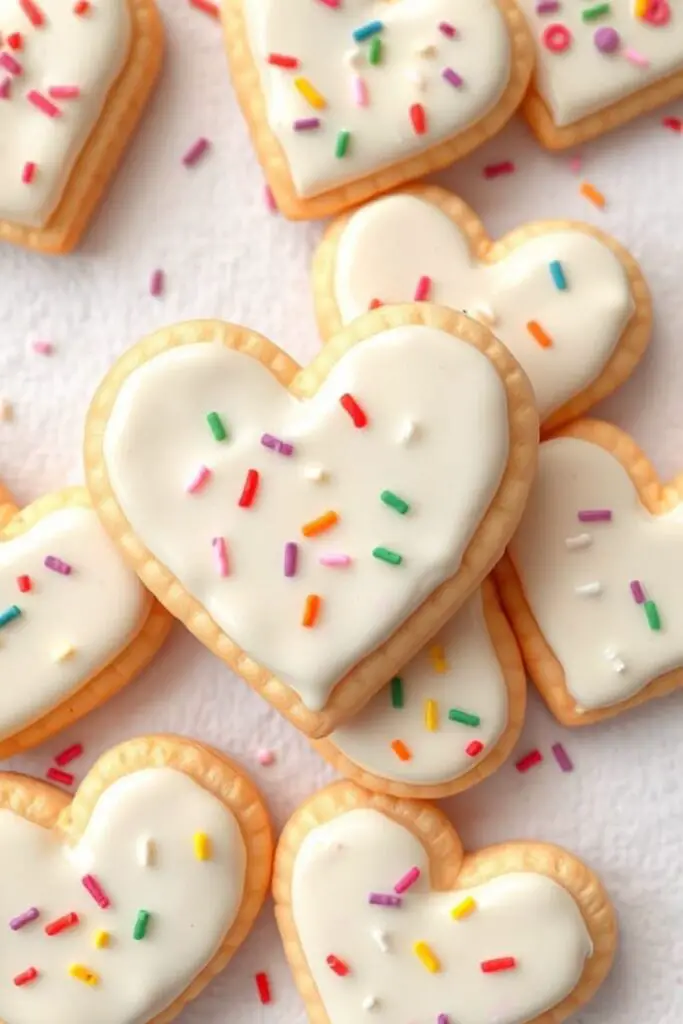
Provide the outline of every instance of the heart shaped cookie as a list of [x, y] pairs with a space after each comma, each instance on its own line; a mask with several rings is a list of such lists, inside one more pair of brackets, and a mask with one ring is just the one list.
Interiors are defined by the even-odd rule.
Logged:
[[137, 125], [160, 67], [163, 47], [161, 22], [153, 0], [108, 0], [104, 3], [81, 3], [71, 0], [0, 0], [0, 239], [46, 252], [65, 253], [76, 246]]
[[214, 751], [181, 737], [145, 737], [124, 743], [102, 756], [85, 779], [71, 804], [64, 793], [42, 782], [14, 774], [0, 775], [0, 856], [4, 878], [0, 901], [5, 926], [0, 933], [0, 1019], [11, 1024], [94, 1024], [167, 1024], [224, 968], [247, 936], [268, 892], [273, 845], [267, 813], [258, 791], [239, 768]]
[[548, 149], [564, 149], [589, 140], [683, 95], [683, 10], [675, 0], [612, 0], [594, 15], [586, 16], [587, 9], [578, 4], [544, 5], [534, 0], [516, 0], [526, 16], [536, 41], [536, 70], [532, 86], [523, 105], [524, 113], [537, 137]]
[[616, 944], [616, 923], [610, 902], [598, 879], [586, 866], [564, 850], [538, 842], [510, 842], [465, 855], [458, 836], [444, 813], [429, 805], [371, 794], [348, 783], [338, 783], [315, 795], [300, 808], [285, 827], [276, 852], [274, 887], [277, 920], [285, 950], [312, 1024], [356, 1024], [365, 1018], [383, 1024], [411, 1021], [440, 1024], [559, 1024], [591, 998], [610, 970]]
[[0, 680], [0, 759], [36, 745], [105, 702], [146, 667], [166, 638], [172, 619], [152, 598], [126, 564], [103, 529], [84, 488], [71, 488], [44, 496], [21, 511], [0, 493]]
[[235, 88], [259, 158], [281, 211], [293, 220], [327, 217], [384, 191], [455, 162], [499, 132], [523, 99], [533, 67], [533, 46], [523, 18], [511, 0], [358, 0], [234, 0], [222, 3], [226, 44]]
[[304, 370], [269, 341], [245, 329], [209, 320], [179, 325], [143, 340], [116, 364], [93, 400], [87, 424], [86, 458], [89, 489], [105, 526], [151, 591], [206, 644], [307, 734], [321, 737], [355, 712], [445, 623], [498, 560], [520, 517], [535, 465], [537, 420], [527, 380], [506, 351], [484, 327], [455, 312], [434, 307], [407, 306], [378, 311], [353, 323]]
[[317, 317], [322, 337], [328, 337], [373, 305], [423, 299], [463, 310], [488, 325], [521, 364], [533, 385], [542, 422], [547, 430], [574, 419], [621, 385], [632, 373], [649, 343], [652, 323], [651, 296], [636, 261], [615, 241], [589, 225], [567, 221], [541, 222], [524, 226], [494, 243], [475, 213], [457, 196], [438, 187], [419, 187], [378, 199], [332, 223], [315, 256], [313, 274]]
[[338, 771], [367, 788], [400, 797], [435, 799], [457, 794], [484, 780], [502, 764], [517, 743], [524, 719], [526, 699], [525, 674], [519, 651], [491, 580], [487, 579], [433, 640], [354, 717], [314, 746]]
[[676, 560], [683, 557], [683, 480], [662, 485], [650, 463], [629, 436], [610, 424], [586, 420], [569, 426], [541, 446], [539, 469], [522, 522], [497, 573], [505, 604], [524, 655], [528, 671], [554, 715], [565, 725], [586, 725], [601, 721], [683, 685], [683, 617]]

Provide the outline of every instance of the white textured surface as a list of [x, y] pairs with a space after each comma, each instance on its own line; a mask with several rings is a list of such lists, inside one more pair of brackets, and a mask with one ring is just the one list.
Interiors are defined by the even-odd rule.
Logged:
[[[124, 166], [82, 249], [70, 259], [51, 259], [0, 248], [0, 395], [15, 404], [15, 422], [0, 424], [0, 475], [25, 502], [47, 489], [81, 480], [82, 421], [89, 397], [111, 360], [143, 333], [179, 318], [222, 316], [262, 330], [303, 360], [317, 349], [307, 267], [320, 227], [290, 224], [269, 215], [262, 205], [261, 179], [230, 90], [218, 24], [177, 0], [164, 0], [169, 50], [160, 89]], [[680, 883], [680, 850], [683, 839], [683, 693], [604, 726], [573, 734], [559, 729], [534, 697], [520, 752], [541, 745], [547, 761], [522, 777], [511, 764], [477, 790], [448, 804], [468, 845], [515, 837], [540, 837], [563, 843], [587, 859], [604, 878], [617, 904], [624, 934], [616, 970], [592, 1005], [576, 1018], [583, 1024], [679, 1024], [683, 1016], [683, 888]], [[631, 247], [651, 281], [657, 308], [657, 329], [652, 351], [632, 381], [600, 411], [634, 433], [663, 474], [683, 469], [681, 226], [683, 214], [683, 137], [663, 129], [656, 114], [584, 149], [584, 173], [608, 196], [609, 208], [602, 214], [581, 198], [566, 156], [544, 155], [520, 123], [441, 180], [459, 190], [495, 232], [536, 217], [577, 217], [601, 225]], [[332, 777], [304, 740], [179, 628], [146, 676], [86, 721], [15, 765], [42, 775], [53, 754], [75, 739], [85, 742], [88, 755], [74, 765], [81, 774], [98, 752], [119, 740], [147, 731], [172, 730], [192, 735], [232, 753], [250, 769], [268, 797], [278, 826], [304, 797]], [[185, 1024], [304, 1024], [306, 1018], [280, 951], [270, 909], [265, 910], [249, 942], [226, 972], [181, 1018]], [[180, 166], [180, 156], [200, 133], [212, 138], [213, 150], [191, 172]], [[516, 176], [484, 182], [482, 165], [512, 157], [518, 164]], [[267, 1008], [257, 1002], [252, 975], [263, 968], [270, 973], [275, 1002]], [[574, 775], [561, 775], [550, 754], [550, 744], [562, 740], [576, 763]], [[158, 301], [147, 294], [148, 275], [158, 265], [168, 272], [167, 296]], [[27, 346], [34, 339], [52, 340], [58, 348], [51, 359], [35, 355]], [[261, 769], [254, 756], [260, 746], [277, 750], [277, 764]], [[682, 103], [668, 112], [683, 115]]]

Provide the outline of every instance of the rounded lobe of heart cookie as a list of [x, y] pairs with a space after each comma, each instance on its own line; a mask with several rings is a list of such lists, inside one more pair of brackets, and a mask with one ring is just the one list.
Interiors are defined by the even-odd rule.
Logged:
[[[552, 878], [528, 869], [494, 875], [484, 882], [449, 891], [430, 889], [430, 858], [413, 829], [374, 807], [358, 807], [311, 829], [298, 847], [291, 872], [291, 915], [305, 961], [327, 1016], [315, 1017], [331, 1024], [357, 1024], [371, 1000], [374, 1020], [391, 1024], [398, 1020], [438, 1020], [440, 1015], [459, 1024], [522, 1024], [559, 1005], [575, 991], [593, 954], [593, 940], [572, 893]], [[331, 953], [348, 966], [349, 973], [342, 977], [328, 966]], [[498, 851], [494, 847], [488, 855], [495, 866]], [[448, 843], [440, 847], [447, 858]]]
[[[264, 95], [268, 125], [278, 142], [298, 196], [311, 198], [348, 181], [364, 177], [466, 131], [494, 108], [508, 85], [512, 60], [510, 35], [505, 17], [494, 0], [402, 0], [397, 4], [379, 0], [345, 0], [344, 4], [291, 0], [286, 4], [243, 0], [250, 44]], [[283, 67], [278, 56], [296, 60], [296, 66]], [[340, 153], [340, 135], [345, 141]]]
[[[629, 276], [617, 253], [580, 225], [539, 231], [540, 226], [529, 226], [527, 239], [519, 240], [525, 229], [515, 233], [515, 244], [509, 250], [505, 240], [493, 246], [495, 260], [487, 258], [492, 246], [480, 244], [485, 231], [471, 212], [452, 195], [441, 190], [428, 190], [424, 195], [407, 193], [377, 199], [348, 216], [338, 234], [332, 229], [336, 241], [332, 267], [328, 267], [327, 239], [323, 242], [314, 272], [322, 330], [327, 331], [329, 287], [339, 319], [344, 325], [368, 309], [372, 302], [390, 304], [415, 299], [420, 280], [428, 280], [427, 300], [461, 310], [488, 325], [521, 364], [533, 385], [541, 419], [546, 420], [601, 377], [635, 315], [635, 303]], [[543, 347], [529, 330], [530, 323], [538, 323], [552, 344]], [[454, 219], [455, 208], [463, 227]]]
[[[487, 592], [477, 591], [441, 632], [408, 665], [353, 718], [315, 746], [343, 772], [350, 766], [363, 771], [362, 783], [380, 791], [391, 791], [390, 783], [399, 783], [407, 792], [417, 787], [420, 796], [427, 796], [422, 787], [467, 787], [468, 776], [474, 784], [486, 773], [486, 759], [497, 750], [501, 738], [509, 732], [507, 747], [512, 747], [523, 720], [525, 687], [523, 667], [507, 624], [500, 625], [501, 612], [491, 584]], [[500, 648], [496, 644], [504, 627], [506, 644]], [[491, 630], [491, 615], [496, 616], [495, 635]], [[516, 657], [511, 665], [511, 645]]]
[[[536, 41], [537, 58], [535, 88], [550, 112], [554, 124], [560, 127], [569, 126], [683, 70], [683, 18], [680, 11], [671, 10], [670, 19], [659, 25], [635, 14], [633, 0], [613, 0], [606, 18], [598, 21], [585, 17], [580, 5], [564, 4], [559, 13], [546, 14], [539, 12], [536, 0], [519, 0], [519, 5], [528, 20]], [[569, 43], [561, 52], [556, 52], [543, 41], [549, 26], [560, 23], [567, 30]], [[612, 45], [605, 45], [605, 28], [612, 30], [609, 36]]]
[[[317, 392], [305, 402], [297, 401], [258, 359], [256, 340], [238, 351], [219, 340], [219, 328], [208, 328], [202, 343], [172, 346], [116, 378], [120, 384], [103, 428], [102, 456], [114, 498], [137, 538], [240, 648], [294, 690], [309, 709], [322, 709], [336, 683], [396, 630], [439, 585], [458, 571], [464, 552], [495, 497], [511, 456], [506, 386], [489, 356], [444, 330], [408, 323], [351, 345], [331, 369]], [[320, 372], [306, 369], [294, 380], [295, 366], [289, 360], [285, 383], [302, 395], [309, 381], [320, 382]], [[218, 439], [207, 417], [221, 424]], [[329, 346], [321, 361], [334, 359]]]
[[22, 33], [22, 48], [15, 51], [5, 45], [0, 51], [0, 137], [4, 140], [0, 171], [0, 219], [34, 228], [43, 228], [58, 205], [77, 160], [99, 118], [109, 94], [128, 58], [132, 32], [130, 0], [110, 0], [81, 15], [72, 0], [54, 0], [43, 7], [40, 3], [30, 5], [31, 16], [16, 0], [0, 0], [0, 38], [5, 40], [14, 33]]
[[[560, 436], [541, 444], [539, 469], [523, 519], [509, 550], [524, 598], [535, 621], [534, 634], [540, 634], [563, 673], [563, 686], [575, 704], [575, 713], [607, 710], [639, 694], [658, 677], [683, 667], [683, 622], [678, 582], [677, 559], [683, 559], [683, 506], [674, 502], [679, 492], [673, 487], [664, 514], [654, 515], [643, 502], [626, 466], [638, 471], [645, 460], [628, 437], [609, 425], [585, 422], [568, 429], [580, 436]], [[552, 671], [546, 661], [529, 658], [529, 668], [543, 693]], [[598, 440], [600, 432], [606, 433], [609, 443], [628, 452], [625, 465]], [[648, 493], [656, 493], [659, 487], [648, 470], [646, 485]], [[515, 601], [508, 606], [514, 624]]]
[[[47, 1021], [63, 1024], [145, 1024], [171, 1005], [212, 960], [238, 913], [243, 898], [248, 854], [236, 816], [217, 798], [185, 773], [168, 767], [155, 767], [117, 778], [98, 799], [83, 835], [74, 846], [62, 846], [56, 835], [5, 808], [0, 810], [0, 852], [4, 881], [0, 897], [2, 920], [14, 922], [0, 931], [0, 1018], [13, 1024]], [[77, 921], [51, 935], [44, 928], [70, 914], [77, 914]], [[36, 980], [20, 986], [12, 982], [32, 965], [39, 972]], [[38, 909], [39, 917], [16, 927], [16, 920], [30, 907]], [[73, 970], [75, 964], [89, 972], [89, 983]]]

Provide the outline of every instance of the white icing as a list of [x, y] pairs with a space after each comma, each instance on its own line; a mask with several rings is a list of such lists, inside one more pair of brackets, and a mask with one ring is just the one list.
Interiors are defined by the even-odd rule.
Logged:
[[[683, 13], [677, 0], [668, 0], [671, 17], [667, 25], [655, 25], [634, 15], [634, 0], [611, 0], [609, 15], [583, 22], [582, 13], [586, 5], [565, 0], [558, 12], [544, 15], [535, 14], [538, 0], [518, 0], [518, 5], [527, 16], [535, 39], [537, 60], [536, 81], [538, 91], [549, 108], [556, 126], [570, 125], [628, 96], [669, 75], [683, 70]], [[572, 45], [562, 53], [553, 53], [543, 44], [542, 35], [546, 27], [553, 24], [563, 24], [572, 34]], [[620, 34], [620, 45], [615, 53], [601, 53], [594, 41], [595, 32], [604, 27], [614, 28]], [[646, 59], [647, 67], [630, 59], [625, 54], [629, 49]]]
[[[683, 619], [677, 558], [683, 559], [683, 511], [681, 505], [664, 516], [652, 516], [640, 502], [630, 478], [619, 462], [600, 446], [574, 438], [560, 438], [541, 445], [539, 469], [523, 519], [510, 550], [537, 625], [564, 670], [567, 689], [582, 709], [605, 708], [636, 694], [661, 673], [683, 666]], [[661, 631], [650, 630], [643, 606], [636, 603], [630, 589], [630, 581], [639, 581], [660, 612]], [[578, 510], [612, 509], [612, 522], [578, 522]], [[587, 534], [592, 543], [567, 548], [566, 539]], [[575, 589], [594, 582], [600, 583], [600, 594], [582, 594]]]
[[[0, 541], [0, 614], [15, 604], [23, 614], [0, 630], [0, 736], [15, 733], [66, 699], [68, 695], [113, 660], [115, 656], [129, 644], [139, 630], [150, 606], [150, 597], [101, 526], [93, 509], [71, 506], [42, 517], [32, 528], [11, 540]], [[49, 555], [73, 566], [69, 576], [49, 570], [43, 563]], [[32, 590], [21, 594], [16, 580], [25, 574], [31, 578]], [[71, 646], [73, 654], [60, 660], [58, 655]]]
[[[540, 235], [515, 248], [509, 256], [494, 264], [481, 263], [472, 256], [467, 237], [447, 215], [427, 200], [410, 195], [395, 195], [371, 202], [351, 216], [339, 240], [334, 273], [334, 293], [342, 322], [347, 323], [367, 310], [373, 298], [386, 303], [412, 301], [421, 276], [431, 277], [430, 302], [465, 310], [474, 316], [487, 309], [496, 316], [491, 328], [523, 366], [533, 385], [542, 419], [589, 386], [605, 368], [635, 308], [627, 276], [616, 255], [592, 235], [568, 230]], [[544, 348], [528, 333], [527, 323], [535, 319], [552, 339], [552, 348]], [[549, 267], [554, 260], [561, 262], [568, 286], [563, 292], [555, 286]]]
[[[401, 0], [400, 4], [380, 0], [346, 0], [335, 9], [322, 0], [244, 0], [252, 51], [264, 92], [268, 124], [283, 149], [297, 193], [305, 197], [319, 194], [341, 182], [362, 176], [409, 157], [472, 126], [495, 106], [508, 84], [512, 52], [506, 22], [494, 0]], [[372, 66], [368, 59], [370, 41], [354, 42], [353, 30], [376, 20], [383, 22], [381, 64]], [[324, 110], [315, 110], [294, 87], [294, 78], [300, 74], [309, 80], [328, 103]], [[414, 103], [421, 103], [427, 112], [428, 130], [423, 136], [414, 133], [409, 112]], [[301, 68], [291, 71], [270, 65], [266, 59], [272, 52], [300, 59]], [[358, 106], [354, 100], [353, 77], [358, 75], [367, 83], [368, 106]], [[334, 154], [338, 131], [351, 131], [348, 154], [339, 160]], [[319, 117], [323, 125], [315, 131], [293, 131], [293, 122], [307, 117]], [[459, 89], [442, 79], [442, 70], [450, 66], [464, 81]], [[457, 27], [458, 36], [452, 40], [438, 31], [442, 20]], [[425, 56], [417, 51], [427, 43], [435, 48]]]
[[[214, 955], [237, 914], [242, 898], [246, 867], [246, 849], [236, 820], [221, 802], [186, 775], [168, 768], [147, 769], [119, 779], [100, 797], [82, 839], [72, 849], [60, 844], [55, 835], [6, 810], [0, 810], [0, 854], [4, 883], [0, 890], [0, 1018], [10, 1024], [94, 1024], [146, 1024], [178, 997]], [[101, 910], [80, 881], [87, 874], [92, 874], [111, 901], [111, 907]], [[45, 925], [71, 912], [79, 914], [79, 924], [51, 938], [44, 933]], [[136, 847], [141, 837], [152, 837], [156, 857], [147, 867], [138, 862]], [[200, 831], [210, 838], [211, 859], [199, 861], [194, 855], [193, 836]], [[69, 975], [69, 967], [76, 962], [99, 975], [99, 984], [91, 986]], [[14, 932], [7, 923], [30, 907], [39, 908], [40, 918]], [[145, 939], [133, 940], [133, 929], [141, 908], [151, 914]], [[12, 980], [32, 965], [40, 972], [37, 980], [17, 988]], [[111, 933], [107, 948], [94, 948], [93, 936], [99, 929]]]
[[[443, 1013], [455, 1024], [522, 1024], [562, 1001], [575, 987], [592, 952], [591, 940], [578, 908], [570, 894], [553, 880], [534, 873], [507, 874], [472, 889], [448, 893], [429, 892], [429, 860], [421, 844], [410, 831], [376, 810], [365, 809], [349, 812], [308, 833], [295, 858], [292, 885], [293, 915], [307, 962], [332, 1024], [360, 1024], [362, 1001], [370, 995], [378, 1001], [371, 1020], [384, 1024], [408, 1021], [431, 1024]], [[393, 893], [394, 884], [414, 866], [421, 868], [421, 878], [404, 894], [402, 907], [392, 908], [368, 905], [369, 892]], [[429, 973], [412, 950], [414, 942], [425, 941], [442, 964], [440, 973]], [[517, 969], [491, 975], [481, 972], [480, 962], [508, 956], [516, 957]], [[450, 910], [471, 894], [478, 907], [469, 917], [454, 922]], [[352, 972], [340, 978], [325, 963], [330, 952], [347, 963]], [[388, 950], [382, 951], [375, 935], [379, 929]]]
[[[407, 326], [379, 334], [353, 347], [334, 367], [313, 401], [300, 404], [256, 360], [211, 341], [167, 350], [131, 373], [118, 394], [104, 435], [104, 460], [115, 497], [137, 536], [205, 608], [227, 636], [292, 687], [310, 709], [322, 708], [333, 685], [387, 637], [438, 585], [457, 571], [463, 554], [497, 490], [508, 458], [507, 400], [503, 384], [489, 360], [476, 349], [443, 332], [421, 326]], [[317, 537], [302, 537], [302, 526], [330, 510], [340, 514], [338, 525]], [[369, 416], [369, 426], [357, 430], [338, 400], [349, 392]], [[231, 573], [221, 578], [213, 560], [212, 539], [220, 535], [227, 540]], [[260, 471], [261, 486], [251, 508], [237, 507], [250, 468]], [[323, 597], [320, 619], [314, 628], [301, 627], [302, 610], [310, 593]], [[226, 442], [215, 442], [205, 420], [208, 412], [218, 411], [230, 435]], [[284, 576], [283, 553], [288, 541], [299, 544], [297, 576]], [[259, 443], [266, 432], [294, 445], [294, 455], [285, 457]], [[402, 516], [379, 500], [386, 488], [410, 503], [410, 512]], [[189, 495], [185, 488], [202, 464], [213, 471], [200, 493]], [[402, 565], [391, 566], [371, 555], [378, 545], [403, 555]], [[420, 424], [419, 433], [406, 446], [397, 437], [407, 417]], [[349, 567], [321, 566], [319, 557], [330, 552], [351, 556]], [[324, 470], [321, 479], [310, 479], [311, 466]]]
[[[403, 682], [404, 706], [399, 710], [392, 706], [390, 685], [379, 692], [363, 710], [328, 737], [352, 761], [381, 778], [417, 784], [435, 784], [460, 777], [488, 755], [506, 727], [508, 702], [505, 679], [486, 625], [481, 592], [477, 591], [449, 623], [399, 674]], [[481, 717], [481, 726], [470, 727], [448, 719], [448, 712], [452, 707], [468, 711]], [[435, 732], [426, 727], [425, 703], [432, 699], [438, 706], [438, 725]], [[401, 761], [390, 746], [397, 737], [404, 742], [412, 754], [411, 761]], [[448, 670], [441, 674], [435, 667], [435, 648], [442, 648]], [[466, 753], [466, 747], [476, 739], [485, 745], [480, 755], [473, 757]]]
[[[129, 0], [109, 0], [93, 3], [86, 16], [74, 14], [74, 0], [34, 0], [46, 18], [42, 27], [34, 27], [17, 0], [0, 0], [0, 37], [5, 43], [0, 49], [21, 64], [22, 74], [14, 75], [0, 65], [0, 86], [8, 77], [11, 81], [9, 98], [0, 100], [0, 218], [33, 227], [45, 225], [61, 199], [77, 159], [100, 116], [108, 94], [124, 65], [129, 50], [131, 31]], [[52, 118], [35, 107], [26, 97], [33, 89], [49, 99], [49, 88], [74, 85], [80, 88], [80, 97], [69, 99], [51, 99], [61, 112], [61, 116]], [[19, 52], [6, 45], [7, 36], [17, 32], [23, 35], [23, 47]], [[36, 163], [35, 176], [29, 185], [21, 180], [26, 162]]]

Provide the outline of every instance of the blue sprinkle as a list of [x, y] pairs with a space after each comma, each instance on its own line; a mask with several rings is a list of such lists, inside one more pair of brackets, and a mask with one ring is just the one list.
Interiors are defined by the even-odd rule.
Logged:
[[382, 31], [384, 27], [383, 23], [379, 20], [375, 20], [359, 27], [353, 31], [353, 37], [356, 42], [360, 42]]
[[549, 267], [554, 282], [559, 291], [567, 290], [567, 282], [561, 263], [556, 260], [550, 263]]
[[0, 628], [5, 626], [20, 616], [21, 612], [20, 608], [16, 605], [9, 606], [5, 611], [0, 613]]

